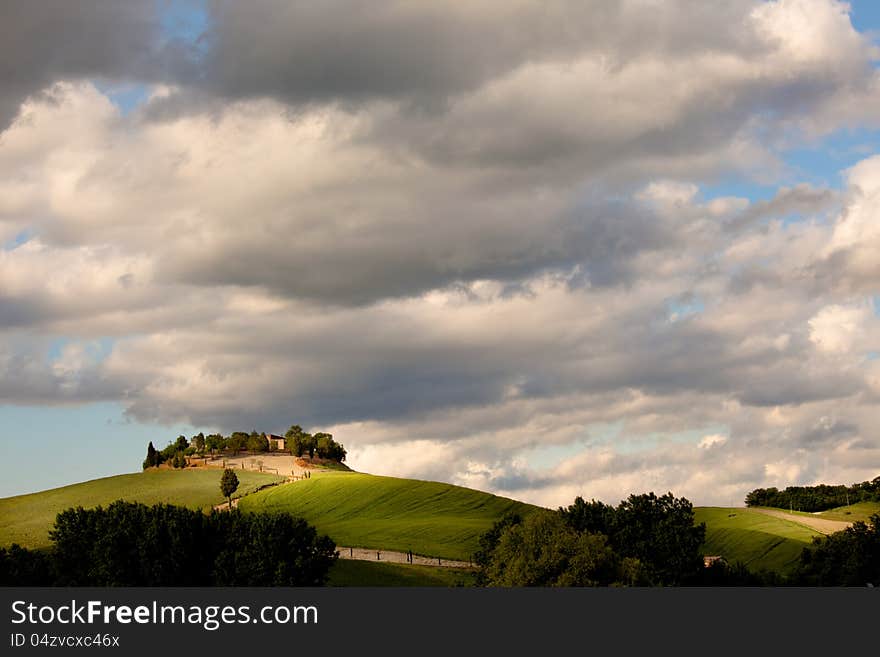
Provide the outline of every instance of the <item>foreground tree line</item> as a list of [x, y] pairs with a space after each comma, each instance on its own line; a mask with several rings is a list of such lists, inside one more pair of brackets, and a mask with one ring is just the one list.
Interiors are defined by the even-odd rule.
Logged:
[[53, 546], [45, 551], [28, 550], [14, 544], [10, 549], [0, 548], [0, 584], [24, 586], [319, 586], [325, 583], [336, 555], [334, 542], [326, 536], [321, 536], [304, 520], [282, 513], [243, 514], [237, 510], [204, 512], [165, 504], [150, 506], [118, 500], [105, 508], [85, 509], [79, 506], [59, 513], [50, 536]]
[[764, 571], [752, 572], [742, 563], [729, 564], [721, 559], [706, 568], [701, 549], [705, 536], [705, 524], [695, 525], [692, 504], [684, 498], [676, 498], [670, 493], [660, 497], [649, 493], [631, 496], [616, 507], [578, 497], [571, 506], [527, 516], [509, 515], [498, 522], [480, 539], [480, 549], [474, 558], [479, 568], [477, 579], [479, 585], [508, 587], [531, 586], [807, 586], [880, 586], [880, 514], [873, 516], [870, 523], [857, 522], [847, 530], [815, 539], [810, 547], [804, 549], [793, 574], [785, 579], [777, 573]]
[[[202, 432], [193, 436], [190, 441], [182, 434], [161, 450], [157, 450], [151, 440], [148, 445], [146, 457], [142, 464], [144, 469], [167, 463], [176, 468], [187, 467], [187, 456], [199, 456], [225, 454], [237, 455], [242, 452], [277, 452], [276, 441], [270, 439], [266, 433], [236, 431], [227, 436], [218, 433], [206, 435]], [[341, 463], [345, 461], [347, 453], [343, 445], [335, 441], [331, 433], [319, 432], [312, 434], [306, 432], [298, 425], [292, 425], [285, 435], [284, 451], [294, 456], [301, 457], [307, 454], [311, 458], [317, 457]]]
[[579, 496], [571, 506], [553, 511], [533, 513], [524, 518], [518, 515], [506, 516], [482, 537], [475, 560], [479, 567], [478, 582], [487, 586], [673, 586], [695, 583], [704, 572], [701, 546], [705, 537], [705, 524], [695, 525], [692, 505], [685, 498], [676, 498], [670, 493], [660, 497], [650, 493], [631, 496], [616, 508], [597, 501], [586, 502]]
[[880, 502], [880, 475], [872, 480], [854, 484], [850, 486], [840, 485], [790, 486], [781, 491], [775, 487], [755, 489], [747, 494], [745, 501], [746, 506], [765, 506], [809, 512], [819, 512], [860, 502], [871, 501]]

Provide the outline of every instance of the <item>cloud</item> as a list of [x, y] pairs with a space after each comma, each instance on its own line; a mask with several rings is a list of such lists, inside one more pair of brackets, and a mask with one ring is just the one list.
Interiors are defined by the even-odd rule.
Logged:
[[158, 81], [167, 77], [177, 70], [184, 71], [184, 62], [188, 59], [180, 41], [163, 38], [161, 18], [156, 9], [162, 5], [152, 0], [132, 0], [121, 3], [102, 0], [84, 0], [74, 3], [63, 0], [52, 0], [36, 3], [25, 0], [9, 0], [4, 3], [4, 19], [0, 30], [0, 85], [0, 130], [4, 129], [16, 116], [22, 102], [61, 80], [96, 78], [112, 81], [138, 80], [145, 81]]
[[[747, 47], [757, 44], [729, 27], [749, 20], [747, 4], [676, 2], [671, 3], [625, 2], [611, 6], [602, 2], [495, 2], [447, 7], [394, 2], [368, 7], [356, 2], [295, 3], [262, 0], [246, 8], [235, 2], [218, 2], [211, 5], [211, 34], [204, 84], [214, 92], [230, 98], [271, 96], [299, 104], [322, 103], [330, 101], [356, 102], [378, 98], [413, 99], [431, 109], [433, 105], [476, 88], [529, 62], [563, 62], [582, 53], [609, 54], [609, 66], [622, 65], [634, 54], [685, 54], [706, 48]], [[671, 20], [687, 10], [694, 20]]]
[[705, 449], [709, 449], [713, 447], [722, 445], [727, 442], [727, 437], [717, 434], [712, 434], [703, 437], [698, 444], [698, 447]]
[[819, 213], [824, 213], [833, 208], [839, 203], [839, 196], [835, 190], [824, 188], [816, 188], [808, 184], [800, 184], [792, 188], [786, 187], [780, 188], [772, 199], [755, 203], [743, 209], [729, 220], [728, 227], [732, 230], [738, 230], [745, 226], [767, 219], [782, 219], [794, 215], [815, 215]]
[[[83, 26], [41, 50], [19, 39], [2, 41], [1, 52], [26, 62], [17, 77], [0, 78], [0, 223], [0, 391], [7, 404], [49, 404], [117, 400], [138, 420], [237, 429], [282, 431], [292, 422], [332, 431], [350, 450], [352, 465], [375, 472], [449, 480], [555, 506], [579, 494], [615, 501], [629, 490], [672, 489], [706, 503], [738, 504], [749, 487], [866, 477], [878, 444], [870, 435], [880, 398], [876, 324], [878, 159], [869, 156], [848, 171], [841, 190], [791, 181], [786, 149], [868, 117], [877, 78], [874, 47], [849, 23], [845, 5], [827, 0], [781, 0], [767, 3], [488, 3], [442, 7], [389, 2], [366, 12], [358, 3], [212, 3], [198, 43], [170, 39], [152, 3], [95, 14], [104, 5], [81, 5]], [[748, 175], [776, 190], [765, 202], [706, 192], [722, 177]], [[144, 84], [148, 99], [125, 113], [108, 98], [101, 79]], [[21, 5], [16, 23], [50, 35], [66, 15]]]

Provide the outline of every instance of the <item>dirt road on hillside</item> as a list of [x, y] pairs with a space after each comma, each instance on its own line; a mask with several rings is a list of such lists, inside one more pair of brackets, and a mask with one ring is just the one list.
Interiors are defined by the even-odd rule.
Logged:
[[241, 454], [237, 456], [218, 456], [213, 459], [207, 459], [197, 461], [201, 466], [218, 468], [225, 467], [236, 471], [241, 470], [260, 471], [260, 462], [263, 466], [262, 473], [275, 474], [286, 477], [293, 476], [301, 476], [310, 470], [296, 463], [296, 458], [285, 452], [274, 452], [276, 453], [250, 454]]
[[844, 530], [853, 524], [849, 522], [830, 520], [822, 518], [792, 514], [781, 510], [757, 508], [752, 507], [750, 510], [793, 522], [803, 525], [821, 533], [827, 535], [835, 532]]

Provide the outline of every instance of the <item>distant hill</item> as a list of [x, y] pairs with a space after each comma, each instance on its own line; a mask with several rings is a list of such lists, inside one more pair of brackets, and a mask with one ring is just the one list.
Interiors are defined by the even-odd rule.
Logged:
[[755, 571], [763, 569], [784, 574], [789, 573], [796, 563], [803, 549], [811, 544], [812, 538], [822, 534], [795, 522], [769, 516], [747, 508], [695, 507], [695, 522], [706, 522], [707, 532], [703, 552], [707, 555], [721, 555], [730, 563], [741, 561], [751, 570]]
[[477, 549], [480, 535], [508, 512], [531, 513], [541, 508], [487, 493], [444, 483], [385, 477], [359, 473], [328, 472], [288, 485], [267, 489], [242, 499], [238, 507], [244, 511], [272, 510], [285, 511], [304, 518], [343, 546], [387, 549], [467, 561]]
[[[140, 473], [120, 475], [94, 480], [30, 494], [0, 499], [0, 547], [18, 543], [24, 547], [39, 548], [50, 545], [48, 534], [59, 512], [70, 507], [82, 506], [88, 508], [107, 504], [118, 499], [146, 504], [167, 503], [196, 508], [209, 508], [224, 501], [219, 485], [222, 470], [205, 468], [178, 470], [153, 468]], [[269, 483], [280, 481], [280, 476], [250, 471], [236, 471], [240, 484], [235, 496], [242, 495]]]
[[855, 522], [857, 521], [868, 522], [871, 515], [880, 514], [880, 502], [876, 502], [866, 501], [839, 507], [816, 513], [799, 512], [797, 511], [791, 512], [785, 509], [781, 510], [791, 513], [796, 516], [803, 516], [848, 522]]
[[[239, 506], [243, 511], [282, 510], [304, 518], [341, 545], [413, 552], [442, 558], [467, 560], [477, 548], [479, 536], [507, 512], [529, 513], [540, 508], [483, 492], [442, 483], [384, 477], [352, 472], [317, 471], [311, 478], [249, 494], [257, 488], [283, 480], [275, 475], [239, 469], [236, 473], [241, 483], [235, 497], [243, 496]], [[113, 476], [31, 494], [0, 499], [0, 547], [16, 543], [26, 547], [37, 548], [50, 546], [48, 535], [58, 512], [74, 506], [93, 507], [121, 499], [149, 504], [166, 503], [208, 509], [224, 501], [219, 488], [221, 469], [189, 468], [182, 470], [150, 468], [141, 473]]]

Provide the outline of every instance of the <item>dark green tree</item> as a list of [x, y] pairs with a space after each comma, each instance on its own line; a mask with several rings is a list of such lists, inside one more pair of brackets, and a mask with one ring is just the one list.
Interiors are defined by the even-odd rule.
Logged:
[[306, 437], [311, 437], [298, 425], [292, 425], [285, 434], [286, 441], [286, 445], [290, 451], [291, 455], [301, 457], [307, 450], [306, 441]]
[[41, 551], [29, 550], [14, 543], [7, 549], [0, 546], [0, 586], [51, 586], [55, 584], [56, 577], [54, 571], [53, 554]]
[[[48, 556], [52, 564], [42, 564], [36, 554], [14, 554], [12, 560], [0, 550], [0, 582], [8, 571], [14, 583], [36, 578], [36, 583], [60, 586], [199, 586], [222, 585], [251, 586], [313, 586], [323, 584], [336, 555], [333, 542], [302, 520], [286, 514], [243, 514], [236, 510], [209, 513], [170, 505], [147, 506], [118, 500], [107, 507], [69, 509], [59, 514], [50, 536], [54, 545]], [[49, 581], [41, 573], [52, 573]]]
[[269, 442], [264, 432], [261, 434], [254, 431], [248, 436], [246, 445], [248, 450], [253, 451], [268, 451], [269, 447]]
[[238, 489], [239, 481], [234, 471], [228, 468], [225, 468], [221, 478], [220, 485], [221, 491], [224, 497], [228, 500], [229, 507], [231, 510], [231, 495]]
[[303, 520], [284, 513], [241, 513], [236, 510], [232, 512], [214, 512], [213, 519], [217, 523], [223, 536], [227, 537], [213, 561], [213, 584], [219, 586], [317, 586], [325, 583], [329, 569], [336, 558], [335, 544], [329, 537], [318, 535], [315, 529]]
[[652, 585], [683, 585], [700, 576], [704, 565], [701, 551], [706, 529], [704, 524], [695, 525], [693, 507], [687, 499], [674, 497], [671, 492], [659, 497], [652, 493], [631, 495], [616, 508], [608, 535], [613, 548], [623, 556], [638, 559], [645, 567]]
[[221, 451], [224, 446], [224, 439], [222, 435], [218, 434], [211, 434], [206, 437], [205, 443], [207, 448], [211, 453], [212, 457], [216, 451]]
[[615, 513], [615, 508], [595, 500], [586, 503], [582, 497], [578, 496], [572, 505], [566, 508], [559, 508], [560, 512], [569, 526], [576, 530], [610, 535]]
[[192, 444], [197, 454], [204, 454], [206, 447], [206, 436], [201, 432], [194, 436], [193, 435]]
[[695, 525], [692, 504], [684, 498], [676, 498], [670, 493], [659, 497], [652, 493], [632, 495], [616, 508], [597, 501], [586, 502], [579, 496], [571, 506], [559, 510], [568, 525], [577, 531], [602, 533], [608, 536], [610, 544], [616, 552], [625, 557], [636, 559], [642, 564], [652, 584], [659, 585], [679, 585], [696, 581], [702, 576], [703, 562], [701, 548], [705, 535], [705, 525]]
[[488, 585], [486, 573], [493, 557], [494, 552], [500, 540], [501, 536], [509, 527], [520, 524], [523, 520], [522, 516], [516, 513], [508, 513], [499, 520], [493, 523], [492, 527], [480, 536], [479, 541], [479, 547], [477, 551], [473, 556], [474, 563], [479, 567], [476, 579], [476, 583], [481, 586]]
[[143, 463], [143, 469], [147, 469], [149, 467], [153, 467], [159, 465], [159, 454], [152, 444], [151, 440], [148, 445], [146, 458]]
[[880, 513], [870, 516], [869, 523], [858, 521], [844, 530], [822, 537], [814, 538], [812, 546], [803, 549], [794, 577], [795, 583], [810, 586], [871, 586], [880, 587]]
[[320, 458], [344, 462], [346, 455], [346, 451], [342, 445], [334, 440], [332, 434], [322, 432], [314, 434], [313, 438], [314, 444], [314, 453]]
[[233, 432], [226, 441], [227, 447], [236, 455], [241, 451], [245, 449], [249, 438], [249, 434], [244, 432]]
[[581, 532], [572, 529], [558, 512], [536, 512], [517, 523], [508, 524], [500, 533], [482, 573], [482, 584], [492, 586], [602, 586], [639, 583], [643, 579], [637, 560], [620, 558], [609, 545], [607, 537], [601, 534]]

